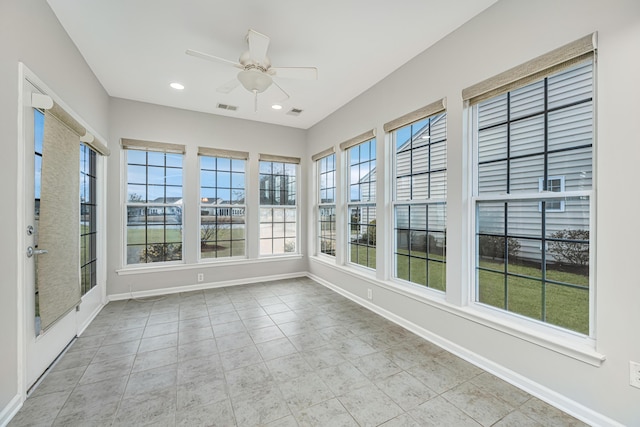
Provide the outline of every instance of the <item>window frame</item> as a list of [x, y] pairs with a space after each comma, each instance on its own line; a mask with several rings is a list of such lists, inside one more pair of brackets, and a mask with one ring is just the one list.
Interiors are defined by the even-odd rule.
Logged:
[[[345, 260], [348, 265], [364, 269], [369, 272], [373, 272], [377, 271], [377, 239], [372, 245], [369, 239], [369, 228], [373, 227], [377, 231], [378, 224], [377, 199], [378, 178], [377, 171], [377, 141], [374, 135], [370, 138], [352, 145], [345, 149], [344, 148], [347, 180], [346, 178], [346, 237], [345, 247], [346, 255]], [[361, 187], [362, 181], [361, 179], [355, 184], [351, 181], [351, 167], [355, 165], [359, 166], [368, 162], [369, 170], [368, 176], [375, 170], [376, 176], [375, 181], [369, 179], [367, 183], [369, 187], [369, 200], [365, 201], [361, 200], [356, 201], [352, 201], [351, 190], [352, 185], [359, 185], [358, 193], [362, 199]], [[351, 150], [360, 148], [363, 144], [369, 144], [369, 158], [363, 161], [359, 153], [358, 155], [358, 162], [354, 164], [351, 163]], [[367, 231], [367, 242], [364, 244], [360, 243], [352, 244], [352, 229], [357, 228], [366, 227]], [[368, 223], [356, 222], [352, 222], [352, 217], [351, 213], [352, 209], [366, 210]], [[361, 264], [352, 260], [352, 245], [356, 247], [356, 253], [360, 254], [360, 247], [366, 248], [366, 264]], [[372, 208], [374, 212], [374, 219], [376, 223], [372, 227], [369, 212]], [[371, 191], [371, 183], [375, 182], [375, 187]], [[372, 249], [374, 250], [373, 258], [369, 257]], [[370, 167], [372, 162], [374, 162], [374, 166]], [[373, 149], [370, 147], [373, 142]]]
[[[300, 244], [300, 211], [299, 204], [300, 184], [300, 166], [298, 162], [288, 161], [284, 158], [279, 159], [266, 157], [258, 160], [258, 171], [259, 183], [258, 187], [259, 195], [257, 221], [259, 233], [258, 234], [258, 258], [278, 257], [300, 255], [301, 251]], [[284, 169], [289, 165], [293, 166], [295, 171], [295, 181], [294, 190], [295, 202], [292, 204], [285, 203], [277, 204], [263, 204], [262, 193], [263, 189], [261, 183], [262, 175], [269, 175], [273, 178], [277, 176], [288, 176], [285, 174], [279, 175], [273, 173], [273, 164], [282, 164]], [[295, 223], [295, 234], [294, 239], [295, 251], [286, 252], [287, 239], [286, 230], [288, 224], [293, 223], [287, 220], [287, 210], [294, 210]], [[274, 240], [281, 237], [274, 237], [274, 224], [282, 224], [283, 230], [283, 246], [284, 252], [280, 253], [274, 253]], [[262, 224], [271, 224], [271, 237], [262, 237]], [[271, 240], [271, 253], [262, 253], [262, 241]], [[271, 173], [265, 174], [261, 172], [261, 163], [271, 163]], [[274, 221], [274, 213], [276, 209], [283, 209], [283, 217], [282, 221]], [[271, 211], [269, 216], [271, 221], [263, 221], [263, 213], [268, 209]], [[283, 192], [282, 188], [278, 190], [268, 190]], [[284, 201], [290, 200], [288, 196]]]
[[[321, 256], [336, 258], [336, 236], [337, 232], [336, 223], [336, 215], [337, 169], [337, 160], [336, 153], [332, 152], [315, 160], [316, 180], [316, 204], [316, 234], [315, 238], [316, 244], [316, 253]], [[333, 196], [332, 201], [323, 201], [321, 196], [323, 190], [333, 190]], [[331, 175], [333, 180], [333, 186], [322, 187], [322, 175], [326, 176]], [[323, 172], [321, 161], [327, 162], [329, 158], [332, 158], [332, 165], [334, 167]], [[329, 235], [333, 230], [333, 238], [327, 237], [323, 233], [323, 224], [329, 224]], [[328, 251], [323, 250], [323, 242], [333, 242], [333, 248], [332, 253]], [[331, 218], [327, 221], [323, 221], [324, 216], [322, 214], [323, 210], [332, 210]]]
[[[391, 187], [392, 199], [391, 203], [392, 221], [393, 254], [390, 274], [392, 279], [402, 284], [430, 290], [442, 294], [446, 293], [446, 239], [447, 193], [447, 178], [448, 174], [447, 161], [448, 142], [447, 131], [447, 114], [446, 109], [431, 114], [393, 130], [390, 134], [391, 147], [392, 181]], [[407, 255], [398, 253], [398, 231], [404, 230], [411, 234], [414, 230], [411, 226], [410, 215], [408, 225], [406, 229], [398, 227], [398, 207], [407, 207], [408, 216], [413, 207], [424, 207], [426, 216], [425, 229], [416, 231], [424, 231], [428, 245], [430, 233], [442, 233], [444, 241], [443, 252], [443, 260], [433, 259], [429, 256], [429, 252], [425, 253], [425, 258], [413, 256], [410, 251]], [[428, 142], [415, 148], [411, 147], [401, 152], [410, 151], [409, 161], [410, 165], [409, 175], [398, 176], [398, 158], [397, 139], [398, 131], [411, 127], [428, 119]], [[429, 207], [444, 205], [444, 230], [431, 230], [429, 226]], [[418, 174], [413, 174], [413, 151], [423, 147], [427, 147], [428, 153], [427, 157], [428, 169]], [[444, 271], [443, 290], [429, 285], [430, 262], [443, 264]], [[425, 284], [411, 281], [411, 258], [419, 259], [425, 261]], [[413, 177], [418, 175], [427, 175], [427, 198], [413, 198]], [[433, 145], [442, 143], [444, 146], [444, 167], [431, 170], [431, 150]], [[444, 172], [444, 197], [432, 197], [431, 174]], [[436, 141], [432, 140], [432, 120], [445, 119], [445, 129], [444, 138]], [[398, 178], [407, 178], [411, 181], [409, 191], [409, 197], [405, 200], [398, 200]], [[405, 279], [398, 276], [398, 256], [407, 256], [409, 278]], [[408, 143], [413, 144], [413, 133], [410, 129]]]
[[[182, 265], [186, 263], [185, 256], [185, 224], [184, 220], [187, 216], [185, 211], [186, 207], [184, 202], [185, 174], [185, 156], [184, 151], [180, 152], [172, 149], [164, 150], [157, 148], [165, 145], [162, 143], [150, 143], [150, 148], [145, 148], [142, 144], [136, 145], [134, 141], [130, 146], [125, 145], [123, 140], [123, 187], [123, 225], [122, 229], [123, 233], [123, 264], [124, 268], [141, 268], [153, 266]], [[149, 168], [148, 153], [159, 153], [165, 155], [165, 169], [166, 167], [166, 155], [181, 155], [180, 168], [182, 177], [180, 186], [181, 190], [181, 198], [183, 202], [180, 206], [181, 211], [180, 230], [181, 237], [180, 246], [180, 259], [145, 262], [128, 263], [128, 248], [130, 245], [128, 242], [128, 208], [131, 207], [142, 209], [155, 208], [160, 208], [164, 209], [177, 207], [175, 203], [166, 203], [148, 202], [130, 202], [128, 190], [129, 182], [129, 175], [128, 171], [129, 161], [129, 155], [130, 151], [144, 152], [146, 160], [145, 167]], [[166, 242], [166, 234], [162, 245], [173, 244], [177, 244], [177, 242]], [[166, 198], [166, 183], [162, 186]], [[141, 164], [135, 163], [134, 166], [144, 166]], [[165, 144], [169, 147], [173, 148], [172, 144]], [[146, 228], [149, 222], [145, 222]], [[149, 186], [148, 181], [145, 186]], [[163, 225], [168, 225], [163, 222]]]
[[[591, 63], [591, 97], [583, 103], [591, 103], [590, 115], [592, 122], [590, 151], [591, 181], [590, 189], [565, 190], [565, 175], [549, 175], [546, 180], [561, 179], [561, 192], [548, 191], [544, 188], [544, 177], [538, 179], [537, 193], [533, 191], [496, 194], [479, 194], [479, 164], [478, 155], [479, 133], [477, 108], [480, 102], [471, 105], [466, 100], [466, 107], [470, 126], [468, 127], [469, 139], [472, 143], [469, 156], [472, 166], [469, 181], [472, 190], [470, 208], [470, 280], [470, 304], [482, 312], [493, 314], [504, 320], [529, 327], [544, 334], [551, 333], [567, 337], [577, 337], [581, 339], [594, 340], [595, 312], [595, 257], [596, 237], [595, 233], [596, 213], [596, 133], [595, 129], [597, 104], [596, 87], [596, 55], [584, 56], [578, 61], [574, 61], [559, 69], [551, 69], [541, 75], [539, 80], [529, 80], [518, 86], [512, 87], [509, 92], [523, 88], [561, 73], [581, 64]], [[563, 326], [481, 302], [479, 298], [479, 255], [478, 238], [479, 232], [478, 205], [483, 202], [499, 202], [506, 204], [517, 202], [531, 202], [538, 201], [538, 212], [543, 213], [543, 202], [561, 203], [562, 210], [544, 209], [544, 214], [566, 212], [565, 200], [588, 200], [588, 227], [589, 239], [585, 242], [589, 245], [588, 268], [588, 285], [586, 286], [588, 306], [587, 332], [585, 333]], [[548, 136], [545, 132], [545, 159], [549, 152], [554, 152], [546, 148]], [[552, 280], [542, 277], [542, 283], [558, 284]], [[562, 105], [559, 109], [570, 108], [576, 104], [568, 103]], [[545, 107], [540, 114], [547, 116], [551, 110]], [[496, 98], [508, 92], [504, 93], [483, 100]], [[542, 241], [548, 240], [548, 236], [541, 236]], [[506, 271], [507, 266], [505, 261], [505, 274], [511, 274]], [[540, 248], [544, 253], [547, 249], [546, 245], [544, 249]], [[511, 236], [507, 233], [505, 239]], [[566, 152], [573, 151], [569, 148]]]
[[[98, 199], [97, 195], [98, 181], [98, 173], [97, 169], [98, 161], [98, 153], [91, 147], [81, 142], [80, 145], [80, 169], [81, 179], [85, 178], [89, 180], [88, 189], [89, 200], [83, 199], [82, 191], [84, 187], [81, 181], [80, 212], [80, 224], [81, 228], [80, 237], [80, 266], [81, 294], [84, 295], [97, 286], [98, 262]], [[88, 237], [90, 259], [83, 264], [82, 261], [83, 237]], [[88, 232], [82, 233], [83, 217], [83, 209], [89, 208], [89, 217]], [[85, 275], [88, 275], [88, 288], [85, 282]], [[86, 163], [86, 170], [82, 165]], [[86, 243], [84, 247], [86, 251]]]
[[[222, 155], [216, 155], [199, 153], [198, 158], [199, 183], [198, 190], [198, 253], [197, 261], [200, 263], [211, 263], [243, 259], [248, 259], [248, 244], [247, 228], [248, 208], [247, 204], [248, 166], [248, 160], [243, 158], [238, 158]], [[222, 209], [243, 209], [244, 226], [243, 239], [233, 239], [233, 221], [230, 222], [230, 240], [221, 240], [225, 242], [230, 242], [229, 256], [218, 256], [218, 250], [214, 249], [215, 256], [207, 257], [202, 257], [202, 214], [203, 208]], [[234, 170], [233, 161], [243, 161], [243, 169], [242, 171], [244, 184], [242, 190], [244, 193], [244, 203], [232, 203], [233, 200], [229, 200], [230, 203], [203, 205], [205, 202], [202, 194], [203, 188], [213, 189], [217, 193], [218, 189], [222, 188], [227, 189], [227, 187], [219, 187], [217, 179], [218, 167], [218, 159], [229, 160], [230, 164], [229, 174], [230, 174], [229, 190], [231, 195], [233, 191], [233, 173], [239, 173]], [[205, 187], [202, 178], [203, 171], [216, 173], [216, 180], [215, 185]], [[243, 241], [244, 250], [242, 255], [233, 255], [233, 241]], [[214, 159], [215, 165], [215, 169], [203, 169], [202, 160], [204, 158]], [[215, 214], [216, 220], [214, 225], [218, 226], [217, 218], [219, 215]], [[213, 231], [216, 235], [215, 242], [218, 243], [217, 232]], [[233, 211], [230, 218], [234, 217]]]

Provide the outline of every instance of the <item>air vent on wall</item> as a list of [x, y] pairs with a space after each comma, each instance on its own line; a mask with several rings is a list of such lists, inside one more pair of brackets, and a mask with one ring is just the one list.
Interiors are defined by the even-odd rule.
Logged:
[[218, 108], [231, 111], [235, 111], [239, 108], [236, 106], [235, 106], [224, 104], [219, 103], [218, 105], [217, 103], [217, 108]]
[[300, 115], [303, 111], [302, 109], [294, 108], [293, 108], [285, 114], [290, 115], [296, 116]]

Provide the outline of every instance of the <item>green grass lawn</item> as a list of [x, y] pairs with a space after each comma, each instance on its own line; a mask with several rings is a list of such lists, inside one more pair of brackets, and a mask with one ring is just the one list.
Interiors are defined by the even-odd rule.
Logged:
[[[509, 272], [530, 278], [507, 275], [505, 284], [505, 274], [482, 270], [478, 270], [479, 282], [479, 301], [483, 303], [559, 326], [585, 334], [589, 333], [589, 294], [588, 289], [581, 289], [550, 283], [543, 284], [541, 280], [541, 269], [532, 267], [520, 265], [509, 265]], [[547, 279], [585, 287], [588, 288], [588, 276], [557, 270], [548, 270]], [[504, 269], [504, 264], [490, 261], [481, 261], [481, 267], [500, 271]]]
[[[521, 276], [529, 276], [530, 278], [508, 275], [505, 293], [505, 274], [479, 270], [479, 301], [483, 303], [585, 334], [589, 333], [589, 293], [587, 289], [581, 289], [549, 283], [542, 285], [540, 268], [523, 265], [510, 265], [509, 272]], [[446, 267], [443, 256], [436, 254], [429, 254], [429, 260], [421, 258], [427, 258], [427, 253], [411, 251], [413, 255], [419, 258], [408, 258], [408, 251], [400, 251], [396, 256], [396, 277], [435, 289], [446, 291]], [[589, 283], [588, 275], [578, 274], [550, 268], [547, 272], [547, 279], [579, 286], [588, 287]], [[350, 245], [351, 255], [350, 261], [365, 266], [375, 268], [376, 248], [362, 246]], [[504, 263], [483, 260], [480, 264], [484, 268], [500, 271], [504, 271]]]

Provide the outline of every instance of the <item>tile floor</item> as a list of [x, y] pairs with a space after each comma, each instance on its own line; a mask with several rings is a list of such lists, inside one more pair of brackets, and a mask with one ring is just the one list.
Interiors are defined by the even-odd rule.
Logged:
[[9, 426], [258, 426], [516, 426], [572, 426], [585, 424], [428, 342], [309, 279], [303, 278], [177, 294], [145, 301], [128, 300], [109, 303], [34, 390]]

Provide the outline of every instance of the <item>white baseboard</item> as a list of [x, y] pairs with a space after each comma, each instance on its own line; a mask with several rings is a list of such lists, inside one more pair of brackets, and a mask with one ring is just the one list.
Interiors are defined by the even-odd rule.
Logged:
[[11, 420], [16, 414], [22, 406], [22, 401], [21, 397], [18, 393], [0, 412], [0, 427], [6, 427]]
[[181, 286], [143, 291], [135, 291], [117, 294], [113, 294], [108, 296], [109, 301], [125, 300], [135, 298], [141, 298], [159, 296], [183, 292], [187, 292], [233, 286], [255, 283], [303, 277], [308, 277], [308, 272], [296, 272], [292, 273], [264, 276], [260, 276], [252, 278], [230, 280], [228, 281], [201, 283], [190, 285]]
[[308, 277], [351, 300], [393, 322], [465, 360], [517, 387], [572, 416], [592, 426], [613, 427], [623, 427], [623, 425], [587, 407], [529, 379], [471, 351], [391, 312], [374, 304], [367, 300], [351, 293], [309, 272]]

